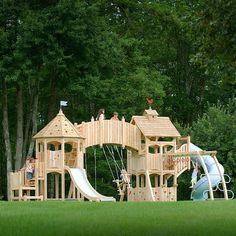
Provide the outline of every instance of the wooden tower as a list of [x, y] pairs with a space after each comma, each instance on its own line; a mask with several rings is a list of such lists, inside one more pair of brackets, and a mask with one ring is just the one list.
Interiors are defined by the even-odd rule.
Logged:
[[[132, 177], [132, 185], [128, 191], [128, 201], [177, 201], [177, 178], [182, 172], [190, 168], [190, 162], [189, 157], [178, 158], [178, 160], [169, 155], [170, 153], [174, 153], [178, 150], [178, 145], [181, 136], [168, 117], [159, 117], [158, 113], [155, 110], [149, 109], [144, 112], [143, 116], [132, 116], [131, 124], [137, 126], [141, 133], [141, 150], [137, 151], [129, 150], [127, 171]], [[186, 144], [186, 150], [188, 147]]]
[[53, 183], [52, 190], [53, 194], [49, 199], [65, 199], [65, 174], [66, 166], [71, 167], [79, 167], [83, 168], [83, 141], [74, 125], [67, 119], [61, 109], [56, 117], [38, 133], [34, 137], [36, 144], [36, 150], [35, 171], [33, 180], [31, 186], [27, 186], [25, 167], [19, 171], [11, 174], [12, 200], [42, 199], [47, 200], [48, 198], [48, 180], [49, 176]]
[[[61, 109], [57, 116], [46, 126], [38, 133], [33, 137], [36, 141], [36, 156], [40, 165], [42, 165], [43, 172], [39, 180], [39, 184], [41, 188], [40, 191], [44, 196], [45, 201], [48, 197], [47, 190], [48, 192], [47, 179], [50, 173], [55, 176], [55, 194], [54, 198], [59, 199], [65, 199], [65, 166], [74, 167], [83, 167], [83, 157], [82, 144], [83, 140], [74, 126], [65, 116]], [[61, 189], [59, 186], [59, 181], [61, 184]]]

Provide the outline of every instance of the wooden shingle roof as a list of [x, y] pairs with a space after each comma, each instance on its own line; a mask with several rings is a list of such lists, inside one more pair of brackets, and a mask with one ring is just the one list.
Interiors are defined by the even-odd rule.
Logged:
[[56, 138], [60, 137], [61, 138], [65, 137], [70, 138], [79, 138], [80, 136], [77, 130], [73, 124], [66, 118], [62, 111], [63, 110], [60, 110], [56, 117], [50, 122], [32, 138], [38, 139], [36, 138]]
[[181, 136], [173, 124], [170, 120], [169, 117], [159, 117], [157, 112], [154, 110], [148, 112], [144, 111], [144, 116], [133, 116], [131, 122], [132, 123], [138, 126], [138, 127], [143, 134], [148, 137], [152, 136], [163, 137], [179, 137]]

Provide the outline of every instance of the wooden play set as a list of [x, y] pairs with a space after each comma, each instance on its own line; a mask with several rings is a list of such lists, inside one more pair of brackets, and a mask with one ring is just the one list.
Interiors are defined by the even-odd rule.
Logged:
[[[122, 117], [122, 120], [105, 120], [101, 119], [97, 121], [93, 119], [89, 122], [76, 123], [72, 124], [65, 116], [61, 109], [53, 120], [34, 136], [36, 151], [36, 157], [34, 161], [34, 174], [32, 179], [26, 180], [26, 167], [16, 172], [11, 172], [11, 200], [34, 200], [32, 199], [45, 200], [54, 199], [59, 200], [72, 199], [96, 201], [113, 201], [116, 199], [103, 196], [97, 193], [89, 183], [86, 176], [86, 172], [84, 168], [84, 161], [86, 148], [98, 145], [101, 147], [106, 144], [118, 145], [127, 149], [127, 159], [126, 180], [123, 185], [121, 180], [117, 180], [119, 192], [122, 200], [126, 194], [127, 201], [177, 201], [177, 178], [185, 171], [191, 169], [191, 155], [197, 155], [201, 160], [205, 154], [213, 154], [214, 161], [218, 166], [218, 162], [215, 156], [215, 152], [208, 152], [204, 151], [190, 152], [190, 137], [182, 137], [177, 130], [168, 117], [160, 117], [156, 111], [151, 109], [144, 110], [143, 116], [133, 116], [129, 124]], [[221, 180], [224, 192], [224, 199], [228, 198], [227, 191], [223, 174], [221, 172]], [[49, 176], [54, 178], [54, 186], [50, 186], [54, 193], [52, 196], [48, 194], [49, 187]], [[211, 183], [206, 166], [202, 165], [210, 187]], [[211, 188], [209, 190], [210, 199], [214, 199], [213, 192]], [[70, 176], [69, 180], [64, 176]]]

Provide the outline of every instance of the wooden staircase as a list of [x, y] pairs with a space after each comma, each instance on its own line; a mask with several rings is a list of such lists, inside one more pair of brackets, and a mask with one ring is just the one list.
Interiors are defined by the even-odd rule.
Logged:
[[34, 200], [43, 200], [43, 196], [42, 195], [38, 195], [38, 188], [37, 181], [35, 177], [34, 178], [30, 180], [26, 180], [25, 175], [25, 169], [23, 168], [17, 172], [15, 172], [11, 173], [11, 177], [12, 193], [11, 200], [21, 201]]

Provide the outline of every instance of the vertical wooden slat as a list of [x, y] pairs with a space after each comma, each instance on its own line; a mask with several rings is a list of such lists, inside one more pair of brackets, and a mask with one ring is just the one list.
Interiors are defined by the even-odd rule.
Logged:
[[61, 146], [61, 152], [62, 156], [61, 154], [62, 164], [63, 168], [61, 170], [61, 199], [64, 200], [65, 198], [65, 170], [64, 165], [65, 157], [64, 159], [65, 147], [65, 143], [64, 139], [62, 139]]
[[125, 118], [123, 116], [122, 118], [122, 148], [125, 148], [126, 140], [126, 127], [124, 126], [126, 126], [125, 122]]
[[45, 164], [44, 173], [44, 200], [47, 200], [47, 170], [48, 162], [47, 158], [48, 160], [47, 153], [47, 142], [45, 138], [44, 143], [44, 160]]
[[95, 139], [94, 135], [95, 131], [94, 122], [94, 117], [92, 117], [91, 122], [92, 127], [92, 131], [90, 133], [91, 138], [92, 136], [91, 140], [91, 144], [94, 145], [95, 142], [94, 137]]

